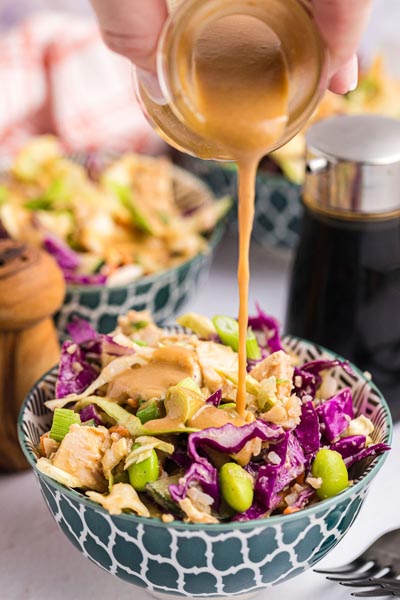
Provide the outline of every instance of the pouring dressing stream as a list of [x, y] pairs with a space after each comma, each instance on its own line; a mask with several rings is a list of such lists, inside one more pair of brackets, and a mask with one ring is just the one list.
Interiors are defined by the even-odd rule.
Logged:
[[186, 0], [176, 2], [159, 42], [157, 70], [164, 101], [156, 100], [141, 79], [137, 78], [137, 92], [144, 111], [156, 131], [172, 146], [205, 159], [231, 160], [237, 163], [239, 176], [238, 193], [239, 252], [238, 263], [239, 309], [238, 389], [236, 405], [238, 413], [243, 416], [246, 405], [246, 341], [248, 325], [249, 251], [254, 214], [255, 180], [258, 165], [262, 157], [291, 139], [310, 117], [325, 89], [327, 80], [327, 56], [310, 12], [310, 5], [302, 0], [262, 0]]
[[262, 157], [280, 138], [287, 123], [288, 91], [287, 70], [279, 42], [274, 34], [264, 23], [250, 16], [237, 15], [223, 18], [211, 24], [198, 39], [194, 55], [194, 90], [196, 94], [196, 104], [204, 120], [199, 132], [206, 138], [215, 140], [238, 165], [239, 173], [239, 205], [238, 209], [239, 239], [238, 279], [239, 293], [239, 357], [238, 390], [236, 404], [238, 414], [243, 415], [246, 403], [246, 340], [248, 324], [248, 297], [250, 273], [249, 262], [249, 249], [254, 216], [255, 181], [258, 164]]

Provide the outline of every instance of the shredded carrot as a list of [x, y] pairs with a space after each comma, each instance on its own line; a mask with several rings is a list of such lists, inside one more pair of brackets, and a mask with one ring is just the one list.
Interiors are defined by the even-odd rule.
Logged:
[[301, 510], [297, 507], [292, 507], [288, 506], [283, 512], [283, 514], [287, 515], [290, 514], [300, 511]]

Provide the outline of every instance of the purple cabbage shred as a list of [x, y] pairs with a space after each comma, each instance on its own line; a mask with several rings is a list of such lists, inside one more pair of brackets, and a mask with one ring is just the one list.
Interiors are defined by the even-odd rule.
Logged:
[[349, 457], [344, 459], [345, 464], [348, 469], [357, 462], [370, 457], [374, 457], [385, 452], [390, 451], [391, 447], [385, 443], [378, 443], [369, 446], [363, 450]]
[[95, 367], [86, 361], [84, 352], [76, 343], [69, 341], [65, 341], [62, 346], [58, 376], [56, 384], [56, 398], [63, 398], [71, 394], [80, 394], [97, 378], [98, 372]]
[[48, 253], [52, 255], [55, 259], [59, 266], [63, 271], [74, 270], [79, 267], [80, 261], [78, 255], [59, 239], [53, 236], [49, 236], [44, 239], [44, 246]]
[[335, 451], [341, 454], [342, 458], [346, 459], [353, 456], [358, 453], [365, 448], [366, 444], [366, 437], [363, 435], [355, 435], [343, 438], [331, 444], [330, 449]]
[[219, 389], [208, 397], [206, 401], [207, 404], [210, 404], [218, 408], [222, 400], [222, 391], [223, 390]]
[[219, 505], [219, 495], [218, 474], [217, 469], [208, 463], [193, 463], [183, 477], [179, 480], [178, 484], [173, 484], [168, 487], [172, 498], [176, 502], [178, 502], [186, 497], [188, 489], [194, 484], [199, 484], [204, 492], [213, 498], [215, 507]]
[[81, 409], [80, 414], [81, 422], [84, 423], [88, 421], [93, 420], [95, 421], [96, 425], [104, 425], [104, 422], [100, 415], [93, 404], [91, 404]]
[[334, 442], [348, 427], [350, 420], [354, 418], [354, 412], [352, 398], [352, 394], [350, 388], [345, 388], [319, 405], [316, 409], [320, 422], [320, 430], [323, 438], [330, 442]]
[[253, 439], [258, 438], [264, 441], [273, 441], [277, 442], [284, 438], [284, 433], [281, 427], [267, 423], [261, 420], [257, 420], [252, 423], [239, 427], [229, 423], [219, 428], [210, 428], [190, 434], [188, 438], [188, 453], [195, 462], [202, 464], [208, 464], [208, 460], [198, 454], [198, 450], [207, 446], [228, 454], [233, 454], [239, 452], [245, 445], [249, 441]]
[[283, 349], [279, 333], [279, 325], [276, 319], [266, 314], [260, 307], [258, 303], [256, 303], [256, 307], [258, 314], [255, 316], [249, 317], [248, 324], [255, 332], [261, 332], [265, 334], [265, 346], [261, 349], [267, 350], [272, 353]]

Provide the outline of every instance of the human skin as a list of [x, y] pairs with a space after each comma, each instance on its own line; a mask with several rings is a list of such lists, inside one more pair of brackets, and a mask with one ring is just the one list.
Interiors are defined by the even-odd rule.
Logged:
[[[155, 71], [155, 58], [158, 38], [167, 15], [166, 0], [91, 0], [98, 19], [104, 40], [110, 49], [129, 58], [137, 67], [145, 71]], [[371, 8], [371, 0], [311, 0], [315, 19], [322, 35], [330, 51], [331, 60], [330, 69], [331, 78], [329, 87], [334, 93], [343, 94], [355, 88], [357, 84], [358, 72], [356, 53], [360, 40], [367, 23]]]

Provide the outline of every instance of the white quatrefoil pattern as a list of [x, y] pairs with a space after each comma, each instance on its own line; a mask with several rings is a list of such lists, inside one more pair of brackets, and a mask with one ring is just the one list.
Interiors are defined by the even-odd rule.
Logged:
[[[180, 522], [164, 523], [157, 519], [147, 519], [128, 514], [113, 516], [79, 492], [66, 488], [35, 471], [42, 493], [51, 513], [65, 535], [82, 554], [113, 575], [146, 589], [159, 598], [186, 597], [207, 597], [250, 596], [269, 586], [277, 584], [297, 575], [313, 565], [327, 554], [340, 540], [347, 531], [358, 513], [371, 482], [385, 459], [384, 454], [365, 465], [364, 473], [342, 494], [294, 514], [244, 523], [229, 523], [214, 525], [197, 525]], [[29, 394], [22, 408], [19, 421], [19, 434], [21, 445], [31, 465], [35, 468], [36, 456], [34, 450], [41, 434], [49, 429], [51, 415], [44, 405], [44, 401], [53, 397], [57, 370], [53, 368]], [[352, 377], [342, 370], [333, 370], [334, 375], [342, 384], [352, 388], [356, 412], [366, 414], [375, 424], [374, 441], [390, 443], [390, 414], [378, 390], [355, 368], [356, 375]], [[303, 361], [332, 358], [332, 354], [313, 344], [293, 338], [286, 338], [285, 342]]]

